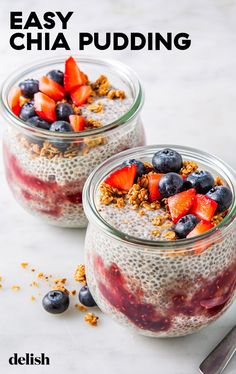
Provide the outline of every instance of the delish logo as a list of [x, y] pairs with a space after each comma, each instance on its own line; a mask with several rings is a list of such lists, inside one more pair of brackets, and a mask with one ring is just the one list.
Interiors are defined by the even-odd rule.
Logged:
[[50, 365], [50, 361], [49, 357], [46, 356], [45, 353], [41, 353], [39, 356], [35, 356], [34, 353], [27, 353], [23, 356], [18, 356], [17, 352], [16, 354], [15, 352], [9, 359], [9, 364], [12, 365]]

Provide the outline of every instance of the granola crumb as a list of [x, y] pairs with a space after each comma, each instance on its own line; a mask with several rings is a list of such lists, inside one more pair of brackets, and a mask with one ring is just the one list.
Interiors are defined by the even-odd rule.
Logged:
[[86, 123], [87, 126], [89, 127], [98, 128], [102, 126], [102, 125], [101, 121], [93, 119], [94, 118], [89, 118]]
[[35, 296], [31, 296], [31, 301], [35, 301], [36, 299], [36, 297]]
[[26, 269], [28, 267], [28, 263], [27, 262], [23, 262], [20, 264], [22, 268]]
[[152, 219], [152, 224], [153, 222], [154, 226], [160, 226], [165, 222], [166, 218], [167, 217], [159, 215], [157, 216]]
[[173, 231], [168, 231], [164, 233], [163, 236], [164, 238], [171, 241], [172, 240], [176, 240], [177, 238], [176, 233]]
[[42, 279], [44, 278], [44, 274], [41, 272], [40, 271], [37, 275], [37, 278]]
[[159, 237], [161, 234], [160, 230], [156, 229], [154, 230], [153, 231], [152, 229], [151, 234], [157, 237]]
[[29, 285], [32, 287], [39, 287], [39, 286], [38, 282], [34, 281], [31, 281], [33, 282]]
[[88, 308], [81, 304], [75, 304], [75, 308], [80, 311], [85, 312], [89, 309]]
[[214, 216], [211, 222], [214, 226], [217, 226], [225, 217], [227, 215], [228, 211], [224, 211], [224, 212], [219, 213], [215, 215]]
[[34, 272], [37, 270], [33, 268], [32, 267], [31, 271]]
[[139, 210], [139, 214], [140, 216], [144, 216], [145, 215], [145, 211], [143, 210]]
[[84, 317], [85, 323], [86, 321], [89, 325], [93, 326], [97, 326], [98, 317], [93, 313], [89, 313]]
[[220, 186], [224, 185], [222, 178], [219, 176], [218, 175], [215, 179], [215, 184], [216, 186]]
[[107, 98], [112, 100], [113, 99], [124, 99], [125, 97], [125, 92], [123, 90], [119, 90], [111, 89], [107, 94]]
[[1, 283], [0, 285], [0, 289], [4, 288], [3, 287]]
[[0, 282], [4, 279], [2, 278], [4, 277], [0, 276]]
[[73, 296], [77, 295], [76, 294], [76, 290], [73, 290], [69, 293]]
[[78, 265], [75, 271], [74, 276], [75, 281], [76, 281], [84, 285], [86, 285], [86, 281], [85, 266], [84, 264], [79, 264], [81, 265]]
[[142, 187], [138, 184], [134, 184], [129, 191], [127, 196], [130, 204], [134, 206], [135, 206], [135, 208], [139, 207], [142, 202], [146, 202], [148, 199], [148, 192], [146, 188], [140, 188]]
[[58, 284], [63, 284], [64, 285], [67, 281], [67, 279], [65, 278], [58, 278], [60, 279], [56, 279], [52, 282], [55, 282], [53, 283], [57, 285]]
[[100, 75], [100, 76], [95, 82], [91, 84], [92, 90], [94, 91], [93, 95], [104, 96], [106, 96], [108, 93], [110, 86], [110, 84], [108, 78], [104, 75]]
[[17, 292], [18, 291], [22, 288], [18, 285], [13, 285], [11, 288], [12, 290]]
[[104, 108], [104, 105], [102, 103], [98, 102], [98, 103], [91, 105], [88, 106], [88, 110], [92, 112], [97, 113], [103, 112]]
[[196, 162], [192, 161], [183, 161], [183, 165], [180, 171], [180, 175], [188, 177], [187, 176], [192, 173], [198, 169], [198, 166]]

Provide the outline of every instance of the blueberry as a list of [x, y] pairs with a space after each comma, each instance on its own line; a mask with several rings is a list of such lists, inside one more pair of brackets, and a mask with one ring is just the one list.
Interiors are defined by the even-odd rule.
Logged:
[[82, 287], [79, 292], [79, 300], [81, 303], [82, 304], [87, 307], [91, 307], [96, 306], [96, 303], [93, 298], [87, 285], [86, 285]]
[[20, 113], [20, 118], [25, 121], [26, 121], [31, 117], [36, 116], [34, 105], [34, 103], [32, 102], [26, 102], [22, 107]]
[[74, 131], [73, 130], [71, 126], [68, 122], [64, 121], [55, 121], [57, 122], [53, 122], [50, 127], [50, 131], [54, 132], [58, 132], [62, 133]]
[[183, 185], [182, 190], [185, 191], [192, 188], [192, 184], [188, 181], [186, 180], [188, 179], [183, 179]]
[[195, 216], [191, 214], [189, 214], [185, 216], [181, 218], [180, 218], [175, 227], [175, 231], [179, 238], [186, 238], [189, 233], [193, 230], [198, 223], [199, 221], [199, 219]]
[[48, 78], [52, 79], [53, 80], [62, 86], [64, 85], [64, 73], [62, 71], [58, 70], [52, 70], [47, 73]]
[[57, 120], [68, 121], [69, 121], [69, 116], [74, 114], [74, 111], [71, 105], [67, 103], [59, 103], [56, 107], [56, 114]]
[[191, 183], [192, 188], [195, 188], [197, 192], [198, 193], [202, 194], [206, 194], [214, 185], [214, 179], [212, 175], [207, 171], [197, 171], [192, 173], [187, 177], [187, 181]]
[[45, 130], [49, 130], [51, 125], [51, 124], [47, 122], [41, 118], [35, 115], [35, 116], [29, 118], [26, 122], [28, 124], [32, 125], [32, 126], [40, 128]]
[[134, 165], [132, 164], [137, 165], [136, 178], [141, 177], [142, 175], [146, 173], [146, 169], [143, 163], [140, 161], [133, 159], [129, 159], [131, 160], [124, 161], [123, 164], [125, 166]]
[[167, 148], [166, 148], [155, 153], [152, 159], [152, 163], [156, 171], [160, 173], [176, 172], [176, 173], [180, 171], [183, 162], [182, 157], [179, 153], [174, 150]]
[[20, 83], [19, 86], [21, 90], [21, 93], [24, 97], [29, 98], [33, 98], [34, 94], [38, 92], [39, 90], [39, 81], [34, 79], [26, 79], [26, 80]]
[[161, 177], [161, 178], [158, 185], [159, 191], [162, 197], [166, 198], [176, 194], [180, 192], [182, 190], [183, 186], [183, 181], [182, 177], [178, 174], [176, 173], [170, 172]]
[[68, 294], [62, 291], [58, 290], [52, 290], [54, 291], [49, 291], [44, 297], [42, 301], [42, 304], [45, 310], [50, 313], [55, 314], [59, 314], [64, 312], [68, 309], [69, 303], [69, 298]]
[[231, 190], [228, 187], [224, 186], [216, 186], [212, 188], [206, 195], [218, 203], [218, 206], [216, 212], [222, 212], [229, 208], [232, 202], [233, 197], [232, 194]]

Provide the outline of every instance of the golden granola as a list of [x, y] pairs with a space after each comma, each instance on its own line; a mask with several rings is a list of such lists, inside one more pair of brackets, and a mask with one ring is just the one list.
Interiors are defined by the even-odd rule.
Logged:
[[148, 210], [156, 210], [160, 209], [161, 206], [159, 201], [150, 202], [146, 201], [142, 201], [144, 202], [141, 202], [140, 207], [143, 207]]
[[148, 173], [154, 170], [154, 168], [152, 164], [153, 163], [147, 162], [145, 160], [144, 165], [147, 172]]
[[81, 265], [78, 265], [75, 271], [74, 276], [75, 281], [76, 281], [84, 285], [86, 285], [86, 281], [85, 266], [84, 264], [79, 264]]
[[73, 290], [69, 293], [73, 296], [75, 296], [77, 292], [75, 291], [77, 290]]
[[67, 290], [69, 289], [67, 289], [62, 285], [54, 285], [56, 286], [52, 286], [51, 290], [54, 291], [59, 290], [57, 291], [61, 291], [69, 295], [71, 293]]
[[34, 281], [31, 281], [33, 282], [29, 285], [32, 287], [39, 287], [39, 286], [38, 282]]
[[215, 215], [214, 216], [212, 219], [211, 223], [215, 226], [216, 226], [224, 219], [228, 212], [228, 210], [225, 211], [220, 213], [219, 213]]
[[18, 285], [14, 285], [10, 288], [14, 291], [18, 291], [22, 288]]
[[86, 123], [87, 127], [92, 128], [90, 127], [94, 128], [98, 128], [102, 126], [102, 125], [101, 121], [93, 119], [94, 118], [89, 118]]
[[100, 145], [104, 145], [107, 144], [107, 138], [104, 136], [98, 136], [96, 137], [88, 137], [84, 139], [84, 142], [85, 144], [89, 149], [92, 148], [96, 147]]
[[183, 165], [180, 171], [180, 173], [181, 175], [186, 177], [190, 174], [194, 172], [198, 169], [198, 166], [196, 162], [192, 161], [183, 161]]
[[224, 183], [221, 177], [219, 176], [218, 175], [215, 179], [215, 184], [216, 186], [220, 186], [224, 185]]
[[85, 312], [89, 309], [88, 308], [81, 304], [75, 304], [75, 308], [80, 311]]
[[56, 279], [52, 282], [55, 282], [53, 283], [57, 285], [58, 284], [64, 284], [68, 281], [67, 280], [66, 278], [58, 278], [60, 279]]
[[23, 262], [20, 264], [23, 269], [24, 267], [24, 269], [28, 267], [28, 263], [24, 262]]
[[125, 97], [125, 92], [122, 90], [111, 89], [107, 94], [107, 98], [110, 99], [116, 99], [116, 98], [120, 99], [124, 99]]
[[35, 296], [31, 296], [31, 301], [35, 301], [36, 300]]
[[88, 108], [88, 110], [92, 112], [97, 113], [103, 112], [104, 108], [104, 105], [101, 103], [99, 102], [92, 105], [89, 105]]
[[161, 231], [157, 229], [155, 229], [151, 231], [151, 234], [154, 236], [159, 237], [161, 235]]
[[165, 221], [166, 221], [166, 217], [161, 215], [158, 215], [152, 219], [152, 222], [154, 226], [162, 226]]
[[142, 187], [138, 184], [134, 184], [127, 194], [127, 198], [128, 198], [130, 204], [136, 206], [134, 207], [139, 207], [141, 203], [148, 200], [148, 190], [145, 188], [140, 188]]
[[89, 313], [84, 317], [85, 323], [86, 321], [89, 325], [93, 326], [97, 326], [98, 317], [93, 313]]
[[96, 95], [101, 96], [106, 96], [108, 93], [110, 86], [110, 84], [107, 77], [105, 75], [101, 75], [95, 82], [91, 84], [91, 87], [93, 91], [94, 91]]
[[141, 187], [148, 188], [149, 181], [148, 180], [148, 174], [146, 174], [142, 175], [142, 176], [138, 178], [137, 182]]
[[[105, 183], [102, 183], [100, 186], [100, 202], [105, 205], [109, 205], [110, 203], [114, 203], [116, 204], [118, 199], [119, 199], [126, 195], [127, 192], [125, 191], [120, 190], [109, 185]], [[123, 202], [122, 203], [123, 205]]]
[[173, 231], [168, 231], [164, 233], [163, 234], [162, 236], [166, 239], [171, 241], [173, 240], [177, 240], [177, 236], [175, 232]]

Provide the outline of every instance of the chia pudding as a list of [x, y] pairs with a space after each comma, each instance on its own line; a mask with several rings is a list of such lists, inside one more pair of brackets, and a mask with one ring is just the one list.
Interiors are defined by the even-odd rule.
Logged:
[[234, 171], [222, 161], [210, 154], [186, 147], [173, 147], [149, 146], [126, 151], [106, 161], [91, 174], [86, 183], [84, 190], [84, 207], [89, 223], [85, 240], [86, 256], [86, 274], [89, 287], [98, 306], [116, 320], [142, 334], [155, 337], [169, 337], [185, 335], [203, 328], [223, 314], [235, 298], [236, 280], [235, 189], [236, 179]]
[[116, 62], [87, 58], [75, 59], [71, 57], [64, 62], [62, 58], [45, 61], [13, 76], [6, 81], [2, 93], [2, 105], [6, 123], [4, 125], [4, 156], [7, 180], [14, 195], [21, 205], [32, 214], [52, 224], [65, 227], [84, 227], [87, 223], [82, 204], [82, 190], [87, 177], [96, 166], [109, 157], [119, 152], [145, 143], [143, 127], [139, 114], [143, 101], [142, 90], [135, 74], [128, 67]]

